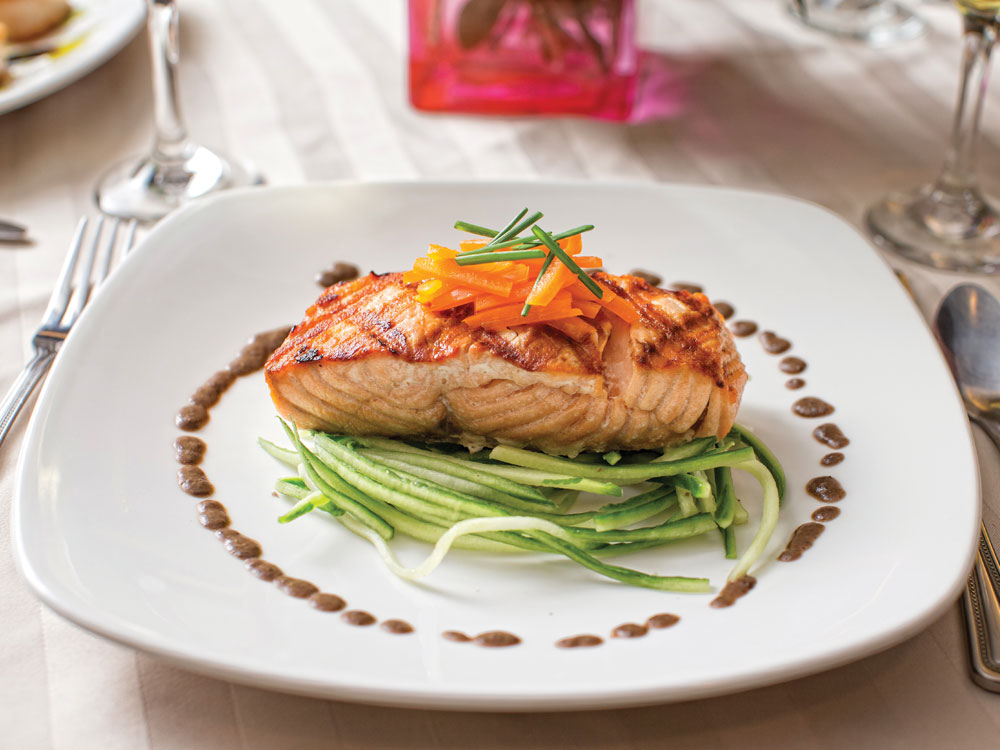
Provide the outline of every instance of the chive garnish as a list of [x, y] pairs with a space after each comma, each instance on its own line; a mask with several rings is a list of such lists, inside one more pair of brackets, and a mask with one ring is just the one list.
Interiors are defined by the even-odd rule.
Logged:
[[499, 242], [507, 239], [520, 231], [521, 230], [510, 231], [518, 226], [518, 222], [527, 214], [528, 209], [524, 208], [521, 212], [498, 232], [487, 245], [487, 248], [496, 242]]
[[535, 249], [530, 249], [526, 250], [485, 252], [480, 251], [475, 253], [459, 254], [455, 259], [459, 266], [463, 266], [505, 261], [526, 260], [543, 258], [547, 255], [543, 250]]
[[[497, 250], [510, 247], [518, 249], [539, 247], [542, 243], [537, 239], [530, 237], [520, 237], [489, 245], [491, 249]], [[568, 230], [552, 236], [552, 239], [556, 241], [562, 240], [575, 235], [590, 231], [594, 229], [594, 225], [584, 225]]]
[[553, 239], [550, 235], [542, 230], [537, 225], [532, 227], [532, 232], [563, 264], [567, 266], [594, 295], [600, 300], [603, 296], [603, 292], [600, 286], [595, 283], [579, 266]]
[[457, 221], [454, 226], [455, 229], [478, 235], [493, 238], [499, 233], [495, 230], [494, 230], [467, 222], [461, 221]]
[[[476, 248], [459, 253], [459, 256], [482, 252], [487, 249], [497, 249], [499, 244], [506, 242], [538, 221], [543, 216], [542, 212], [537, 212], [524, 219], [529, 209], [525, 208], [499, 232], [488, 228], [462, 221], [456, 222], [455, 228], [492, 238], [483, 248]], [[520, 243], [516, 242], [504, 244], [503, 248]]]
[[[545, 215], [541, 212], [536, 212], [522, 221], [513, 225], [508, 225], [487, 244], [487, 247], [493, 247], [497, 244], [516, 237], [521, 232], [532, 226]], [[518, 221], [521, 219], [522, 215], [518, 217]]]

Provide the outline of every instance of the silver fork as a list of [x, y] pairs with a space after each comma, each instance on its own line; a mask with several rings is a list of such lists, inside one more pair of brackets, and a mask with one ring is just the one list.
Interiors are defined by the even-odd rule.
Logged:
[[108, 232], [103, 232], [105, 220], [99, 217], [89, 241], [85, 243], [88, 224], [87, 217], [80, 220], [40, 326], [32, 339], [35, 354], [22, 371], [0, 404], [0, 446], [20, 411], [34, 389], [49, 369], [66, 337], [96, 289], [108, 277], [121, 228], [126, 227], [122, 254], [128, 252], [135, 242], [136, 221], [124, 222], [119, 219], [113, 221]]

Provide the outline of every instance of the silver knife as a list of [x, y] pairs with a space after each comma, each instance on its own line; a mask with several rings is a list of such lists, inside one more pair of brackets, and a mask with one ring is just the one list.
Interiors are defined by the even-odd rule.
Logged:
[[10, 221], [0, 220], [0, 242], [23, 242], [27, 240], [27, 228], [23, 226]]

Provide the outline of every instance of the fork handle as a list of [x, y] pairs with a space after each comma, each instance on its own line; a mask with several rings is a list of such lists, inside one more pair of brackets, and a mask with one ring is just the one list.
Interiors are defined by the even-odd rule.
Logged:
[[48, 370], [57, 352], [38, 352], [24, 368], [0, 404], [0, 446], [3, 443], [21, 409], [36, 386]]
[[995, 584], [998, 569], [995, 554], [983, 525], [977, 552], [976, 562], [967, 582], [964, 598], [964, 607], [969, 635], [970, 657], [974, 681], [981, 687], [992, 692], [1000, 692], [1000, 614], [1000, 591]]

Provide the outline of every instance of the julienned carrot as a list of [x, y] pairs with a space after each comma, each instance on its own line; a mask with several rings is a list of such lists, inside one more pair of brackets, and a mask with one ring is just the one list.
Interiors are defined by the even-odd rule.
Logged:
[[471, 240], [462, 240], [460, 243], [460, 250], [464, 253], [469, 251], [482, 249], [489, 241], [488, 239], [473, 239]]
[[453, 288], [439, 293], [429, 304], [429, 309], [433, 311], [438, 312], [467, 304], [476, 300], [477, 296], [476, 292], [470, 290]]
[[477, 313], [464, 319], [465, 324], [472, 326], [484, 325], [503, 322], [503, 326], [539, 322], [549, 319], [578, 316], [583, 312], [573, 306], [568, 297], [559, 299], [543, 308], [533, 308], [525, 318], [520, 315], [522, 304], [517, 303], [500, 306]]
[[483, 328], [492, 331], [498, 331], [504, 328], [511, 328], [528, 324], [529, 325], [543, 323], [547, 323], [551, 320], [579, 317], [580, 311], [576, 309], [572, 309], [560, 311], [549, 311], [545, 308], [539, 308], [535, 316], [529, 317], [526, 324], [526, 318], [521, 316], [519, 311], [514, 315], [504, 318], [491, 319], [480, 324]]
[[[594, 269], [603, 267], [603, 262], [601, 258], [594, 256], [578, 256], [573, 258], [581, 268], [588, 269]], [[533, 260], [521, 261], [520, 263], [526, 266], [536, 274], [541, 268], [545, 259], [531, 259]]]
[[601, 308], [600, 304], [591, 297], [590, 299], [579, 297], [575, 294], [572, 294], [572, 302], [573, 306], [581, 310], [584, 317], [593, 318], [598, 314]]
[[435, 279], [419, 282], [417, 289], [417, 300], [423, 303], [430, 302], [443, 290], [444, 284], [441, 280]]
[[575, 234], [563, 240], [558, 241], [558, 244], [570, 255], [578, 255], [582, 250], [582, 234]]
[[527, 303], [533, 307], [549, 305], [558, 292], [576, 280], [575, 274], [556, 258], [546, 271], [536, 282], [526, 299]]
[[427, 257], [434, 259], [450, 259], [456, 257], [458, 253], [456, 250], [432, 243], [429, 246]]
[[434, 260], [426, 258], [419, 258], [414, 262], [413, 271], [425, 274], [425, 278], [430, 277], [453, 282], [457, 285], [470, 287], [474, 289], [504, 296], [509, 296], [514, 281], [504, 278], [500, 278], [494, 275], [477, 273], [466, 267], [460, 267], [452, 260]]
[[635, 307], [628, 301], [612, 292], [607, 286], [602, 284], [603, 294], [602, 298], [598, 301], [601, 306], [607, 309], [630, 324], [638, 322], [640, 318], [639, 314]]
[[[599, 300], [582, 282], [587, 281], [554, 257], [544, 273], [540, 275], [544, 258], [517, 258], [490, 262], [484, 257], [476, 256], [476, 262], [460, 266], [454, 259], [461, 253], [470, 258], [478, 251], [481, 256], [494, 248], [485, 248], [489, 240], [477, 238], [462, 241], [458, 250], [435, 244], [430, 245], [426, 257], [417, 259], [411, 270], [404, 273], [404, 281], [417, 284], [417, 299], [433, 311], [443, 311], [474, 303], [474, 313], [464, 319], [467, 324], [493, 330], [543, 322], [579, 342], [596, 333], [592, 320], [603, 309], [629, 323], [638, 322], [640, 315], [632, 303], [614, 293], [601, 283], [603, 298]], [[580, 269], [595, 269], [603, 266], [602, 258], [582, 255], [582, 236], [577, 234], [558, 240], [559, 247], [569, 255]], [[526, 303], [530, 311], [524, 317], [520, 314]], [[504, 252], [507, 248], [497, 248], [496, 252]], [[536, 241], [532, 243], [549, 252]]]
[[571, 318], [563, 318], [546, 321], [546, 325], [554, 328], [560, 331], [576, 341], [582, 341], [596, 332], [596, 328], [579, 317], [573, 317]]

